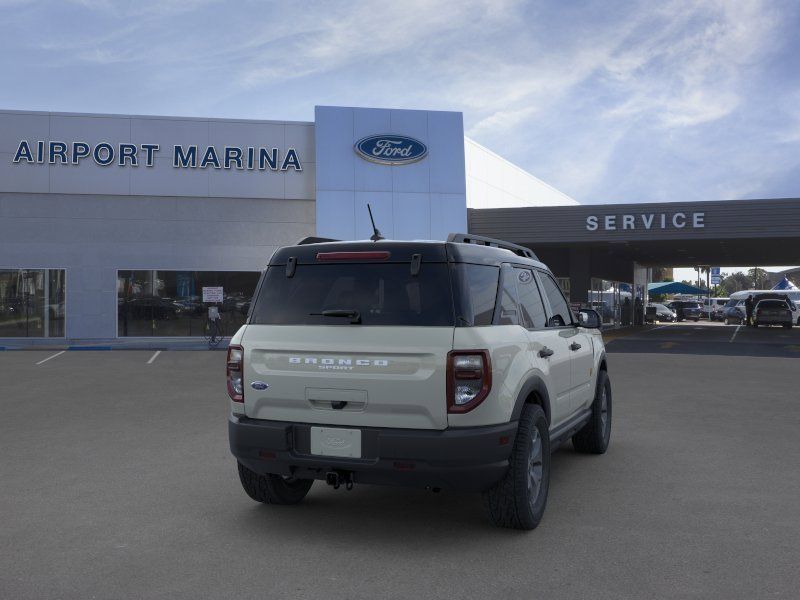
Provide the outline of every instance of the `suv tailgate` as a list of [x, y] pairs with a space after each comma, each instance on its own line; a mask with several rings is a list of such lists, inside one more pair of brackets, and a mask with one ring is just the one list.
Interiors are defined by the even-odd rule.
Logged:
[[[453, 327], [258, 325], [247, 326], [242, 339], [244, 350], [244, 399], [246, 416], [258, 419], [352, 426], [385, 426], [389, 423], [398, 428], [443, 429], [447, 427], [446, 398], [446, 355], [452, 349]], [[257, 390], [251, 384], [257, 381], [269, 385], [265, 390]]]

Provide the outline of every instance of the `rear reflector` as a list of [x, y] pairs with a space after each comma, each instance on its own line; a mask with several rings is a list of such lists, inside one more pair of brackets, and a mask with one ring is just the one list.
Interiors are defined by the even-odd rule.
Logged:
[[386, 251], [367, 251], [355, 252], [330, 252], [318, 253], [315, 258], [319, 261], [329, 261], [352, 260], [388, 260], [390, 256], [390, 252]]

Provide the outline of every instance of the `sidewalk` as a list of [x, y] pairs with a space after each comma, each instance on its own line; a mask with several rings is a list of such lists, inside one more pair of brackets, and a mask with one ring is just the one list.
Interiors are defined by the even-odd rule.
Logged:
[[27, 338], [8, 338], [0, 340], [0, 351], [25, 350], [51, 350], [55, 351], [68, 350], [86, 351], [93, 350], [193, 350], [226, 350], [231, 337], [226, 337], [214, 348], [209, 348], [208, 343], [203, 337], [160, 337], [158, 338], [128, 338], [94, 339], [89, 340], [79, 339]]

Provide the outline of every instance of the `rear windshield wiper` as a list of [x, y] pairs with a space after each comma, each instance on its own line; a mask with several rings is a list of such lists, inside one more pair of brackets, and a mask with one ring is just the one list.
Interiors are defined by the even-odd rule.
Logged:
[[351, 324], [361, 324], [361, 316], [359, 311], [350, 309], [330, 309], [328, 310], [324, 310], [320, 313], [310, 313], [311, 316], [336, 317], [345, 318], [349, 318]]

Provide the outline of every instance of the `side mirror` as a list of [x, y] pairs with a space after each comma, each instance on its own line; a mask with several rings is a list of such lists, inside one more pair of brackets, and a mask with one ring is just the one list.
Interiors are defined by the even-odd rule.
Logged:
[[578, 314], [579, 324], [582, 327], [590, 329], [601, 329], [602, 325], [602, 321], [598, 312], [591, 309], [581, 309]]

